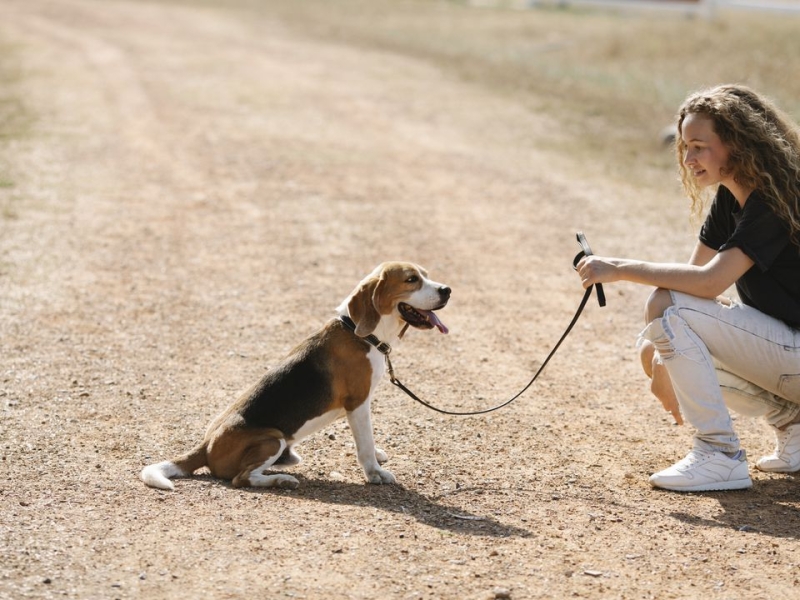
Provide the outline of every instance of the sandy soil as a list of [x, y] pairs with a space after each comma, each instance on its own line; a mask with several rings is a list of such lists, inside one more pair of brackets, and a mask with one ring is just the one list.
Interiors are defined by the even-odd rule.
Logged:
[[[626, 285], [609, 286], [607, 308], [591, 303], [572, 335], [535, 385], [517, 403], [483, 417], [445, 417], [420, 407], [385, 382], [374, 407], [375, 434], [399, 483], [392, 486], [365, 485], [345, 421], [335, 424], [303, 444], [298, 490], [237, 490], [206, 475], [178, 481], [173, 494], [152, 490], [137, 480], [141, 466], [182, 452], [197, 441], [209, 419], [327, 318], [363, 275], [387, 258], [415, 260], [454, 289], [451, 304], [440, 314], [452, 333], [411, 332], [392, 355], [398, 376], [421, 396], [450, 410], [480, 409], [508, 398], [525, 384], [571, 318], [583, 292], [571, 269], [575, 230], [584, 230], [598, 253], [683, 259], [693, 243], [677, 189], [639, 190], [584, 174], [581, 166], [547, 153], [545, 139], [559, 134], [551, 119], [412, 58], [305, 38], [268, 14], [133, 1], [3, 0], [0, 34], [21, 68], [12, 85], [34, 120], [27, 134], [0, 139], [4, 184], [0, 194], [0, 598], [276, 598], [341, 599], [630, 598], [790, 598], [800, 583], [800, 499], [795, 478], [753, 472], [754, 488], [746, 492], [679, 495], [651, 490], [646, 478], [690, 449], [690, 429], [677, 427], [646, 390], [633, 349], [646, 290]], [[739, 432], [754, 459], [773, 447], [762, 423], [737, 419]]]

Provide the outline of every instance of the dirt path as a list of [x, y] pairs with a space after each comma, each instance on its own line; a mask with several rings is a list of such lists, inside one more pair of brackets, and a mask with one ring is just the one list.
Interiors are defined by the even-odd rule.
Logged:
[[[671, 198], [577, 177], [579, 166], [541, 152], [541, 137], [560, 135], [552, 120], [410, 58], [307, 39], [264, 13], [127, 1], [4, 0], [0, 37], [11, 44], [23, 71], [15, 86], [35, 119], [29, 134], [0, 144], [12, 185], [0, 188], [0, 334], [0, 598], [481, 598], [650, 597], [789, 598], [798, 584], [798, 498], [795, 479], [755, 473], [752, 492], [679, 496], [651, 491], [646, 476], [687, 451], [689, 431], [676, 427], [646, 394], [632, 352], [644, 290], [612, 286], [607, 309], [592, 306], [535, 388], [510, 408], [483, 418], [442, 417], [417, 406], [386, 384], [375, 408], [376, 439], [388, 452], [398, 486], [364, 485], [347, 426], [340, 422], [303, 445], [298, 491], [240, 491], [204, 476], [179, 481], [172, 495], [147, 489], [136, 478], [142, 465], [181, 452], [197, 440], [209, 418], [325, 319], [361, 277], [383, 259], [417, 260], [454, 289], [452, 304], [442, 314], [451, 335], [413, 333], [396, 351], [395, 366], [403, 380], [426, 398], [453, 409], [476, 409], [506, 398], [523, 385], [571, 317], [582, 293], [570, 269], [575, 229], [585, 229], [596, 249], [611, 254], [646, 245], [682, 258], [691, 242], [677, 204], [666, 234], [651, 209]], [[772, 448], [761, 424], [740, 418], [739, 430], [752, 457]]]

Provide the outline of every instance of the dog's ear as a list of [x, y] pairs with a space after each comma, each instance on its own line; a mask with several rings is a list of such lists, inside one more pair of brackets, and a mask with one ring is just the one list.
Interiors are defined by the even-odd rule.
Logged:
[[358, 291], [353, 294], [348, 304], [348, 311], [351, 318], [356, 325], [355, 333], [360, 337], [364, 337], [371, 334], [377, 326], [380, 320], [381, 316], [374, 300], [379, 296], [379, 289], [381, 287], [382, 280], [377, 277], [371, 277], [361, 283]]
[[373, 291], [372, 298], [373, 305], [376, 309], [379, 315], [384, 315], [389, 314], [392, 310], [395, 298], [392, 293], [392, 289], [394, 286], [390, 284], [392, 273], [385, 269], [381, 273], [378, 282]]

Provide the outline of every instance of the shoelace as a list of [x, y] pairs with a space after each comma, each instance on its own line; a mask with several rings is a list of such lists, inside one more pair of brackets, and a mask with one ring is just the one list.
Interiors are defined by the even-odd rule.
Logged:
[[711, 456], [709, 453], [698, 450], [693, 450], [685, 457], [680, 461], [680, 465], [683, 466], [689, 467], [701, 462]]
[[[690, 467], [713, 458], [716, 453], [703, 450], [693, 449], [679, 464], [682, 466]], [[722, 455], [729, 459], [734, 461], [736, 460], [741, 461], [746, 459], [744, 451], [740, 449], [732, 456], [728, 456], [722, 452]]]

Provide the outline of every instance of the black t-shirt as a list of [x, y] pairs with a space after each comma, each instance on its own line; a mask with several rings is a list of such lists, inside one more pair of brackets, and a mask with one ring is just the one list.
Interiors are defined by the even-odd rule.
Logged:
[[794, 328], [800, 328], [800, 248], [790, 240], [789, 228], [762, 199], [758, 192], [753, 192], [742, 209], [729, 189], [719, 186], [716, 196], [700, 232], [700, 241], [709, 247], [720, 252], [730, 248], [737, 247], [756, 263], [736, 281], [736, 288], [742, 302], [783, 321]]

